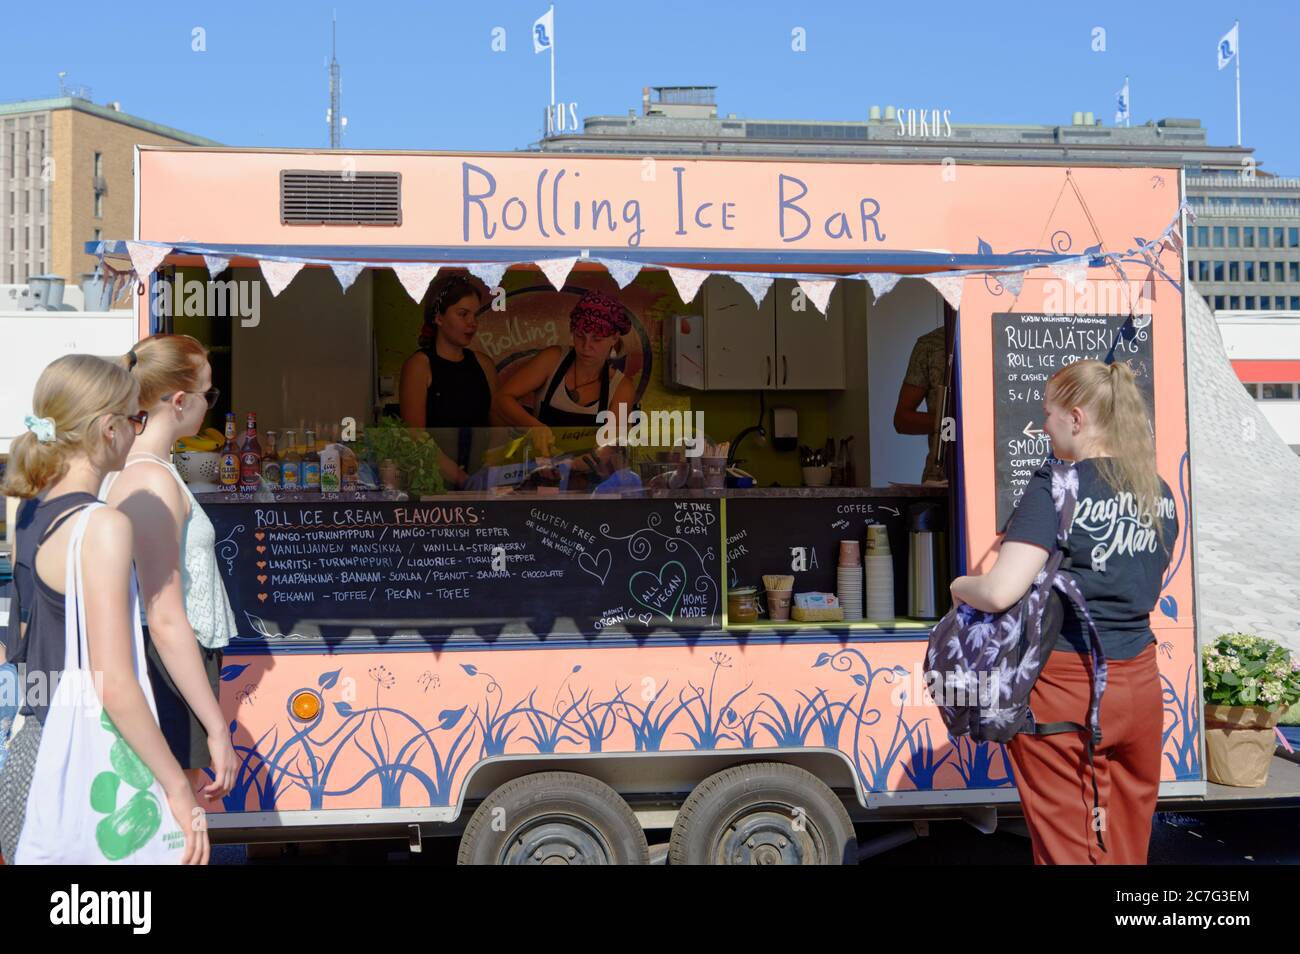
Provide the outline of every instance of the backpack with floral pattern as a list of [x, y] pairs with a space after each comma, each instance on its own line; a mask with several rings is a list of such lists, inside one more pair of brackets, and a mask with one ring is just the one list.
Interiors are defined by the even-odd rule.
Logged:
[[[1071, 732], [1085, 732], [1090, 767], [1095, 746], [1101, 743], [1099, 713], [1107, 678], [1106, 659], [1077, 579], [1067, 572], [1070, 565], [1067, 543], [1077, 501], [1079, 477], [1072, 464], [1052, 462], [1051, 493], [1058, 517], [1057, 546], [1021, 600], [1001, 613], [989, 613], [958, 602], [932, 630], [925, 659], [926, 685], [951, 736], [1004, 743], [1021, 733], [1043, 735]], [[1030, 707], [1030, 693], [1052, 651], [1064, 614], [1063, 598], [1068, 598], [1084, 626], [1095, 676], [1086, 724], [1071, 722], [1037, 723]], [[1093, 777], [1094, 806], [1099, 801], [1095, 773]]]

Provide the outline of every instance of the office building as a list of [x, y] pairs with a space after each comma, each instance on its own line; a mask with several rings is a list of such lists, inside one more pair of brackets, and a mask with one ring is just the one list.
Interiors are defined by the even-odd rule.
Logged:
[[73, 284], [95, 266], [95, 259], [84, 252], [84, 243], [102, 237], [119, 238], [134, 232], [133, 146], [138, 143], [216, 145], [213, 141], [123, 113], [118, 103], [99, 105], [77, 95], [49, 99], [0, 103], [0, 284], [22, 284], [34, 275], [56, 274]]

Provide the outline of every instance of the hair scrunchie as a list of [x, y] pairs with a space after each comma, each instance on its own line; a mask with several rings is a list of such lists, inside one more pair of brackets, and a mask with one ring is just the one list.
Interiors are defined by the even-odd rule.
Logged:
[[24, 417], [24, 424], [27, 430], [35, 435], [40, 443], [53, 443], [56, 439], [56, 428], [55, 421], [48, 417], [38, 417], [30, 414]]

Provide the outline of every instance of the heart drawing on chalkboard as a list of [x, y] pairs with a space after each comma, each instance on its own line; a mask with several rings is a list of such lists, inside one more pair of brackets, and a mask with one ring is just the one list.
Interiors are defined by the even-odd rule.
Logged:
[[266, 575], [260, 574], [256, 578], [260, 583], [264, 585], [269, 577]]
[[254, 536], [256, 540], [261, 541], [265, 538], [265, 532], [255, 532]]
[[612, 556], [610, 550], [607, 548], [602, 550], [594, 557], [586, 551], [581, 552], [578, 557], [578, 563], [581, 569], [600, 580], [604, 585], [612, 565]]
[[629, 589], [635, 601], [671, 621], [679, 604], [688, 579], [687, 572], [683, 564], [674, 560], [665, 564], [657, 574], [649, 571], [639, 571], [633, 574], [629, 581]]
[[269, 595], [265, 593], [259, 593], [258, 596], [259, 601], [265, 602]]

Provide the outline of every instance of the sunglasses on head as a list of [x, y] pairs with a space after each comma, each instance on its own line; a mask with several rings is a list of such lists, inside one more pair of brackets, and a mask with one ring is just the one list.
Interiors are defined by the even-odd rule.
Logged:
[[177, 394], [198, 394], [204, 396], [209, 410], [215, 407], [220, 395], [220, 389], [213, 387], [203, 391], [177, 391], [167, 396], [164, 400], [169, 400]]

